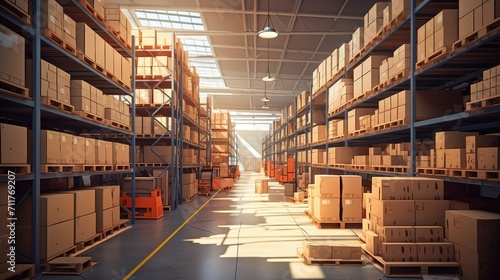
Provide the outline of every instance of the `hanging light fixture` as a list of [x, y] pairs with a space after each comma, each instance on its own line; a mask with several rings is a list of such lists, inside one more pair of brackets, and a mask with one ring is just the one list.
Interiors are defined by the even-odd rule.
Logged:
[[258, 32], [258, 36], [264, 39], [271, 39], [276, 38], [279, 34], [274, 28], [274, 26], [271, 19], [269, 9], [270, 11], [270, 0], [268, 0], [268, 4], [267, 8], [268, 8], [266, 20], [264, 26], [264, 28], [260, 31]]
[[265, 83], [264, 82], [265, 90], [265, 96], [260, 100], [264, 102], [265, 102], [265, 107], [266, 105], [266, 103], [271, 100], [267, 97], [267, 88]]
[[269, 105], [268, 107], [267, 102], [264, 102], [264, 106], [263, 104], [262, 109], [269, 109]]
[[267, 69], [266, 74], [262, 79], [262, 81], [266, 82], [270, 82], [275, 81], [275, 77], [273, 77], [270, 75], [270, 71], [269, 52], [269, 42], [268, 40], [267, 53]]

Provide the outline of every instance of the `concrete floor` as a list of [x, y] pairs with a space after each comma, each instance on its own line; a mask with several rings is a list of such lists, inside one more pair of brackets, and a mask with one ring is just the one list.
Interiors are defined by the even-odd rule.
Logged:
[[[346, 243], [358, 244], [357, 237], [352, 230], [332, 229], [317, 229], [304, 214], [308, 204], [293, 203], [283, 196], [283, 187], [276, 183], [270, 183], [270, 194], [254, 194], [254, 179], [264, 178], [261, 173], [243, 173], [230, 191], [220, 192], [141, 267], [128, 279], [220, 279], [330, 279], [343, 280], [386, 279], [372, 264], [359, 265], [325, 266], [305, 265], [297, 256], [297, 249], [302, 247], [302, 241], [307, 238], [318, 239], [333, 239]], [[81, 255], [90, 256], [99, 264], [80, 276], [61, 276], [43, 275], [41, 279], [122, 279], [140, 263], [187, 219], [211, 197], [200, 196], [188, 203], [184, 203], [173, 212], [166, 212], [164, 218], [157, 220], [139, 220], [132, 228], [89, 250]]]

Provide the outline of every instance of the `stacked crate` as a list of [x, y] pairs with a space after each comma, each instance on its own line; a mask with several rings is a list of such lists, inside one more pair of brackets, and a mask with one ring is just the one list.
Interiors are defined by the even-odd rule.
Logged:
[[328, 89], [329, 113], [332, 113], [338, 109], [343, 106], [354, 97], [353, 84], [353, 80], [350, 78], [344, 78], [340, 79]]
[[467, 105], [467, 109], [472, 109], [470, 104], [487, 99], [495, 98], [500, 96], [500, 66], [497, 66], [483, 71], [483, 80], [477, 83], [471, 84], [470, 89], [470, 101]]
[[465, 145], [466, 169], [499, 170], [499, 136], [490, 135], [492, 136], [484, 135], [472, 135], [466, 136]]
[[328, 139], [330, 139], [339, 137], [343, 137], [345, 134], [345, 129], [344, 131], [345, 125], [345, 120], [343, 119], [334, 119], [329, 121]]
[[380, 67], [384, 59], [387, 59], [387, 56], [381, 55], [372, 55], [366, 59], [363, 63], [359, 64], [354, 70], [353, 78], [354, 82], [353, 89], [354, 94], [354, 98], [359, 97], [366, 93], [371, 91], [374, 87], [380, 84]]
[[458, 38], [461, 39], [470, 35], [495, 21], [500, 15], [499, 7], [500, 3], [499, 1], [495, 0], [482, 1], [478, 0], [470, 1], [472, 0], [459, 0], [458, 15]]
[[458, 10], [448, 9], [450, 10], [442, 10], [440, 13], [430, 20], [423, 26], [418, 29], [417, 36], [417, 61], [421, 62], [435, 53], [441, 51], [445, 54], [451, 47], [458, 38]]
[[196, 173], [187, 173], [182, 175], [182, 199], [185, 200], [191, 199], [193, 197], [198, 193], [198, 188], [197, 184]]
[[366, 218], [363, 222], [363, 230], [366, 240], [366, 250], [375, 256], [381, 256], [385, 262], [454, 262], [454, 257], [453, 243], [444, 242], [445, 211], [449, 209], [450, 205], [449, 201], [443, 200], [444, 192], [443, 180], [417, 177], [412, 178], [394, 177], [373, 177], [372, 182], [372, 194], [368, 201]]
[[96, 214], [95, 191], [94, 189], [82, 189], [80, 190], [76, 190], [65, 192], [73, 194], [74, 198], [74, 205], [75, 217], [74, 230], [75, 234], [74, 236], [75, 244], [76, 244], [85, 242], [96, 236], [96, 224], [97, 218]]
[[473, 136], [479, 134], [476, 132], [442, 131], [444, 132], [436, 132], [435, 137], [435, 153], [436, 159], [435, 168], [443, 168], [464, 169], [466, 166], [466, 136]]
[[95, 192], [95, 201], [96, 223], [96, 232], [101, 233], [105, 232], [119, 225], [120, 223], [120, 186], [100, 186], [98, 187], [91, 187]]
[[374, 5], [364, 17], [364, 41], [365, 45], [369, 43], [375, 39], [377, 35], [381, 32], [384, 26], [384, 11], [391, 3], [379, 2], [374, 4]]
[[125, 40], [128, 45], [131, 45], [131, 36], [132, 27], [130, 22], [121, 10], [120, 8], [120, 4], [105, 3], [105, 20], [107, 25], [111, 27], [115, 32], [119, 34], [121, 38]]

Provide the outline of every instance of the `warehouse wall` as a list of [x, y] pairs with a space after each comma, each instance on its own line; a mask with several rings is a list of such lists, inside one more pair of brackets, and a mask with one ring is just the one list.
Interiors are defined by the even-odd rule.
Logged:
[[[239, 147], [238, 161], [241, 171], [245, 171], [245, 162], [247, 158], [257, 158], [255, 165], [255, 171], [258, 171], [260, 166], [259, 165], [261, 159], [262, 153], [262, 139], [269, 133], [266, 131], [258, 131], [240, 130], [236, 130], [238, 149]], [[255, 150], [258, 154], [258, 156], [255, 155], [255, 152], [252, 152], [251, 149]], [[252, 169], [247, 171], [253, 171]]]

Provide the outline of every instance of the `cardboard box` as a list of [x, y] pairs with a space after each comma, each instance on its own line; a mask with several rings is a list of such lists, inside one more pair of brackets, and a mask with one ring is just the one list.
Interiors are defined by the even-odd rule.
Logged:
[[312, 140], [313, 144], [315, 142], [321, 141], [326, 139], [326, 126], [324, 125], [317, 125], [312, 128]]
[[79, 217], [87, 215], [96, 211], [96, 197], [95, 193], [96, 193], [94, 189], [80, 189], [67, 191], [64, 193], [72, 194], [74, 197], [74, 216]]
[[372, 177], [372, 189], [373, 197], [380, 200], [409, 200], [413, 199], [412, 189], [413, 183], [411, 179], [403, 177]]
[[68, 134], [64, 133], [60, 133], [60, 137], [61, 143], [60, 142], [61, 148], [61, 163], [66, 164], [72, 164], [73, 162], [73, 135]]
[[500, 248], [500, 239], [497, 237], [500, 236], [500, 214], [477, 210], [448, 210], [445, 215], [446, 219], [445, 238], [449, 241], [464, 247], [475, 252], [488, 254], [492, 253], [496, 254]]
[[478, 280], [483, 280], [496, 279], [498, 275], [497, 267], [500, 263], [497, 256], [493, 254], [479, 254], [476, 252], [460, 245], [454, 244], [455, 261], [460, 264], [460, 276], [465, 279]]
[[494, 170], [498, 170], [499, 168], [499, 163], [500, 151], [498, 147], [490, 148], [478, 148], [477, 161], [477, 169]]
[[445, 211], [449, 210], [450, 204], [448, 200], [415, 200], [415, 225], [420, 226], [427, 226], [431, 225], [436, 226], [445, 226]]
[[362, 198], [342, 198], [342, 207], [341, 211], [342, 215], [342, 221], [347, 222], [359, 222], [359, 224], [362, 220]]
[[[172, 154], [172, 150], [171, 146], [145, 146], [144, 149], [144, 161], [148, 163], [161, 163], [165, 162], [169, 163], [171, 162]], [[155, 152], [155, 153], [159, 155], [161, 158], [160, 158], [151, 151], [152, 147]]]
[[340, 222], [340, 198], [323, 198], [316, 196], [314, 198], [314, 216], [318, 221], [323, 223], [326, 222]]
[[73, 219], [65, 221], [47, 227], [43, 226], [41, 227], [40, 238], [40, 258], [44, 260], [48, 259], [68, 249], [74, 245], [74, 220]]
[[445, 149], [466, 149], [466, 136], [479, 135], [477, 132], [469, 132], [449, 131], [444, 131], [440, 132], [435, 132], [435, 139], [436, 149], [440, 150]]
[[75, 230], [75, 243], [82, 242], [84, 242], [92, 238], [96, 235], [96, 220], [97, 220], [95, 212], [83, 216], [77, 217], [76, 217], [74, 221]]
[[320, 197], [341, 197], [341, 191], [340, 187], [341, 183], [341, 178], [337, 175], [315, 175], [315, 196]]
[[323, 241], [305, 240], [303, 240], [303, 253], [306, 258], [311, 259], [332, 259], [332, 248], [330, 245]]
[[441, 179], [427, 178], [421, 177], [412, 178], [412, 198], [416, 200], [442, 200], [444, 197], [444, 181]]
[[417, 252], [417, 245], [414, 243], [382, 243], [381, 248], [381, 255], [384, 260], [388, 262], [412, 262], [417, 261], [418, 257]]
[[106, 148], [105, 141], [101, 140], [96, 140], [95, 145], [95, 163], [98, 164], [106, 164]]
[[84, 138], [85, 156], [85, 163], [88, 164], [96, 164], [96, 139], [86, 138]]
[[97, 213], [110, 208], [120, 205], [120, 186], [101, 186], [99, 187], [92, 187], [93, 190], [95, 190], [95, 209]]
[[466, 136], [466, 153], [469, 154], [476, 154], [478, 148], [493, 147], [497, 147], [499, 142], [498, 140], [499, 138], [498, 136], [478, 135], [474, 135], [472, 136]]
[[2, 79], [24, 87], [26, 85], [25, 66], [25, 39], [21, 36], [2, 25], [0, 25], [0, 33], [2, 36], [2, 43], [0, 47], [0, 59], [2, 62], [0, 66], [0, 78]]
[[455, 169], [464, 169], [466, 166], [466, 158], [465, 149], [461, 148], [463, 149], [446, 149], [445, 152], [445, 166], [446, 168]]
[[76, 39], [77, 49], [83, 52], [85, 56], [86, 56], [91, 60], [95, 62], [96, 60], [96, 52], [95, 48], [96, 42], [95, 38], [96, 34], [89, 26], [82, 22], [76, 22]]
[[353, 260], [357, 260], [361, 259], [361, 248], [360, 246], [350, 245], [336, 245], [338, 244], [332, 242], [331, 248], [332, 254], [332, 259]]
[[380, 242], [387, 242], [406, 243], [410, 242], [411, 243], [415, 243], [415, 228], [412, 226], [378, 226], [376, 229], [376, 233], [378, 234]]
[[378, 256], [380, 255], [380, 249], [381, 244], [379, 240], [379, 237], [375, 232], [371, 231], [367, 231], [366, 234], [366, 250], [373, 254], [373, 255]]
[[415, 208], [413, 200], [380, 200], [372, 198], [371, 202], [372, 206], [371, 213], [377, 217], [377, 224], [381, 226], [397, 225], [398, 226], [411, 226], [415, 225]]
[[444, 228], [441, 226], [416, 226], [414, 227], [415, 231], [415, 241], [418, 242], [442, 242], [444, 239]]
[[454, 247], [452, 243], [442, 242], [434, 242], [430, 243], [417, 243], [417, 256], [419, 262], [453, 262], [455, 258], [454, 257]]
[[74, 164], [84, 164], [85, 162], [85, 146], [84, 144], [85, 138], [78, 136], [73, 136], [73, 146], [72, 150], [73, 152], [72, 156], [72, 160]]
[[99, 233], [103, 232], [112, 228], [113, 226], [113, 209], [115, 208], [110, 208], [100, 211], [96, 211], [96, 232]]
[[357, 175], [342, 175], [340, 179], [341, 179], [341, 189], [342, 197], [344, 198], [348, 197], [353, 198], [362, 198], [363, 194], [362, 180], [361, 176]]
[[299, 201], [304, 201], [305, 195], [305, 193], [303, 192], [294, 192], [294, 201], [298, 202]]
[[255, 192], [258, 194], [269, 193], [268, 180], [263, 180], [259, 179], [255, 181]]
[[446, 159], [445, 154], [446, 150], [435, 150], [436, 158], [436, 168], [446, 168]]
[[26, 164], [28, 161], [28, 140], [27, 142], [28, 135], [26, 127], [17, 126], [8, 124], [0, 123], [0, 163], [5, 164]]

